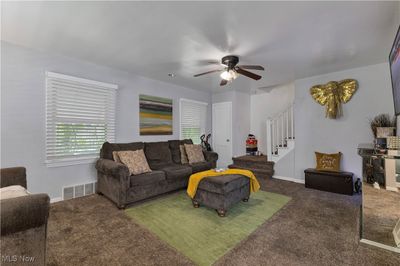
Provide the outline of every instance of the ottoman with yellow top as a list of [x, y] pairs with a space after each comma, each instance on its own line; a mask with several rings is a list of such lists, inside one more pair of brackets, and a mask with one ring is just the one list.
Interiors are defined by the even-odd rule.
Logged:
[[229, 169], [222, 172], [218, 173], [213, 170], [204, 171], [191, 175], [187, 191], [189, 196], [192, 198], [193, 206], [197, 208], [202, 205], [215, 209], [220, 217], [225, 217], [227, 210], [235, 204], [241, 201], [247, 202], [250, 196], [250, 192], [254, 192], [258, 191], [260, 187], [258, 182], [254, 175], [251, 171], [239, 169]]

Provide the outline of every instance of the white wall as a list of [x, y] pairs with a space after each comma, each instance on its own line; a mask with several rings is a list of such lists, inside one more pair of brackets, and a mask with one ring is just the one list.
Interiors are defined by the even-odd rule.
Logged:
[[233, 147], [232, 148], [233, 156], [238, 156], [246, 154], [246, 146], [245, 141], [247, 137], [250, 132], [250, 94], [236, 91], [226, 91], [219, 93], [214, 93], [212, 96], [212, 103], [225, 102], [232, 102], [232, 143]]
[[[85, 164], [62, 167], [48, 168], [45, 163], [45, 70], [119, 85], [116, 118], [117, 122], [116, 137], [116, 142], [149, 141], [179, 139], [179, 98], [187, 98], [209, 103], [207, 131], [211, 132], [211, 93], [198, 91], [148, 79], [125, 72], [66, 57], [38, 52], [7, 43], [1, 42], [1, 134], [1, 167], [25, 166], [27, 170], [28, 189], [33, 192], [44, 192], [49, 194], [51, 198], [61, 197], [62, 186], [89, 182], [96, 179], [96, 172], [93, 164]], [[138, 93], [168, 97], [173, 99], [174, 109], [173, 136], [139, 136]]]
[[[400, 14], [400, 0], [398, 3], [398, 14]], [[397, 17], [398, 23], [399, 25], [400, 23], [400, 16]]]
[[[373, 137], [369, 125], [369, 119], [381, 113], [388, 113], [393, 115], [394, 111], [389, 68], [388, 62], [380, 64], [357, 68], [304, 79], [296, 80], [295, 85], [295, 127], [296, 137], [295, 160], [295, 178], [304, 179], [304, 169], [311, 167], [315, 167], [315, 162], [314, 151], [330, 153], [341, 151], [343, 154], [341, 170], [353, 172], [356, 177], [361, 177], [361, 158], [357, 153], [357, 147], [359, 143], [372, 143]], [[335, 120], [325, 118], [325, 109], [313, 100], [309, 94], [309, 90], [313, 85], [326, 83], [331, 80], [338, 81], [347, 78], [357, 79], [359, 85], [359, 89], [348, 103], [343, 104], [343, 117]]]
[[277, 162], [275, 163], [274, 168], [274, 176], [277, 177], [281, 177], [292, 178], [296, 175], [294, 174], [295, 170], [295, 149], [293, 149]]
[[258, 150], [265, 154], [267, 153], [266, 132], [266, 120], [275, 116], [275, 115], [284, 111], [293, 103], [294, 99], [295, 90], [294, 89], [294, 83], [293, 83], [283, 85], [270, 88], [266, 91], [262, 91], [258, 90], [256, 94], [251, 95], [250, 102], [250, 132], [255, 135], [258, 140]]

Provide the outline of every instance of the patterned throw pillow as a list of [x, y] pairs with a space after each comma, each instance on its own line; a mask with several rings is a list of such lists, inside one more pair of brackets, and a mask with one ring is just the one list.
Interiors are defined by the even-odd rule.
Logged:
[[189, 163], [187, 155], [184, 144], [179, 146], [180, 150], [181, 160], [181, 164], [185, 164]]
[[203, 149], [202, 149], [201, 145], [188, 144], [184, 144], [185, 150], [188, 158], [189, 164], [192, 164], [200, 162], [204, 162], [205, 160], [203, 153]]
[[139, 149], [141, 150], [131, 151], [118, 151], [117, 153], [119, 158], [123, 164], [127, 166], [131, 175], [137, 175], [145, 173], [151, 172], [151, 170], [149, 166], [143, 150], [144, 149]]
[[341, 152], [333, 154], [327, 154], [323, 153], [315, 152], [316, 158], [316, 164], [317, 162], [316, 170], [323, 171], [330, 171], [339, 172], [340, 170], [340, 162], [342, 153]]
[[112, 152], [113, 160], [118, 163], [122, 163], [118, 155], [118, 151], [114, 151]]

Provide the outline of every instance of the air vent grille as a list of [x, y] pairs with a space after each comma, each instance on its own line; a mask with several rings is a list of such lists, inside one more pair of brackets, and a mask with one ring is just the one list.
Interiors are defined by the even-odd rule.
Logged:
[[63, 188], [63, 200], [66, 200], [80, 197], [90, 195], [95, 193], [97, 185], [97, 182], [92, 182], [90, 183], [73, 185], [69, 186]]
[[66, 200], [74, 198], [74, 187], [65, 187], [63, 193], [63, 200]]
[[89, 183], [91, 184], [85, 184], [85, 195], [89, 195], [94, 193], [94, 183]]

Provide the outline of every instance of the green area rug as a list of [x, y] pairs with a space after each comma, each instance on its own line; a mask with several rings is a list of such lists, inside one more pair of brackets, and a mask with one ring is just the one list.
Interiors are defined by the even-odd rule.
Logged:
[[222, 218], [218, 216], [215, 210], [207, 208], [203, 206], [199, 208], [193, 208], [190, 198], [189, 198], [184, 191], [174, 194], [130, 208], [125, 211], [128, 216], [132, 218], [138, 223], [147, 228], [163, 240], [188, 257], [198, 265], [211, 265], [218, 259], [244, 239], [286, 204], [290, 199], [290, 197], [278, 194], [261, 191], [252, 194], [248, 202], [240, 202], [227, 211], [227, 216]]

